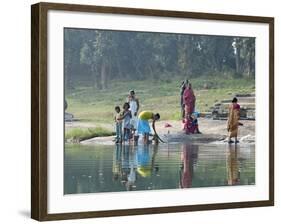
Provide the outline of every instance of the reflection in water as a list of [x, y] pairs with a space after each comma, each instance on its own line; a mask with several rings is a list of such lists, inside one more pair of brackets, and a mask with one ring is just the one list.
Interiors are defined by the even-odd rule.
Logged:
[[196, 162], [196, 161], [198, 154], [198, 145], [192, 145], [187, 143], [182, 145], [181, 159], [182, 163], [180, 170], [180, 188], [187, 188], [192, 187], [192, 181], [193, 171], [193, 167]]
[[228, 185], [239, 185], [240, 183], [240, 179], [239, 164], [237, 154], [238, 154], [239, 146], [236, 144], [229, 144], [228, 146], [227, 159], [227, 163], [228, 181]]
[[238, 146], [234, 145], [188, 144], [176, 144], [162, 145], [140, 145], [136, 146], [130, 145], [100, 146], [94, 146], [66, 145], [65, 154], [64, 190], [65, 194], [85, 193], [94, 192], [112, 192], [138, 190], [146, 190], [169, 189], [199, 187], [221, 186], [234, 185], [250, 185], [255, 184], [255, 154], [254, 145]]
[[[148, 145], [141, 145], [137, 146], [127, 145], [116, 145], [115, 148], [113, 160], [113, 180], [116, 182], [120, 181], [129, 191], [136, 187], [135, 183], [137, 179], [137, 173], [141, 177], [145, 178], [151, 176], [152, 172], [156, 173], [159, 169], [155, 162], [156, 154], [158, 149], [157, 145], [150, 149]], [[152, 150], [152, 152], [149, 151]]]

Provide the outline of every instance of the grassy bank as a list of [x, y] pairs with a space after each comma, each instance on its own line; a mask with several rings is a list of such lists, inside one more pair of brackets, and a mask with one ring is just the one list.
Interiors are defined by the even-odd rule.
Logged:
[[101, 127], [98, 127], [94, 128], [75, 128], [67, 129], [65, 135], [65, 140], [76, 140], [80, 141], [96, 137], [107, 136], [111, 136], [115, 134], [115, 133], [111, 131]]
[[[161, 120], [176, 120], [180, 118], [180, 107], [179, 98], [180, 86], [182, 78], [178, 77], [173, 77], [173, 79], [159, 80], [128, 81], [124, 82], [120, 81], [115, 81], [109, 84], [109, 88], [106, 90], [98, 90], [89, 85], [78, 86], [71, 90], [66, 90], [66, 98], [68, 102], [68, 107], [67, 112], [74, 114], [74, 116], [82, 121], [86, 121], [95, 122], [96, 124], [109, 123], [113, 123], [114, 107], [117, 105], [122, 106], [125, 101], [130, 89], [134, 89], [140, 102], [140, 110], [149, 110], [161, 113]], [[200, 77], [200, 79], [191, 79], [192, 84], [195, 91], [196, 99], [196, 110], [202, 112], [207, 111], [214, 103], [224, 99], [228, 99], [232, 98], [233, 94], [240, 93], [251, 93], [255, 91], [255, 81], [252, 79], [239, 79], [208, 77], [204, 78]]]

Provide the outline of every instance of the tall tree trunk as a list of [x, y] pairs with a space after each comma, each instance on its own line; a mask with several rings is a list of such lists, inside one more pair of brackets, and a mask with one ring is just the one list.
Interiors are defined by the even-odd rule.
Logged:
[[254, 73], [254, 57], [255, 53], [254, 55], [254, 49], [252, 49], [250, 50], [249, 61], [249, 66], [248, 64], [249, 68], [249, 77], [251, 77]]
[[237, 76], [241, 76], [241, 71], [240, 67], [241, 69], [240, 60], [240, 45], [239, 47], [236, 41], [236, 53], [235, 57], [236, 69], [236, 74]]
[[65, 79], [65, 89], [67, 90], [71, 88], [70, 74], [69, 73], [68, 65], [66, 62], [65, 68], [63, 69], [65, 69], [64, 73]]
[[247, 66], [246, 71], [248, 72], [246, 72], [248, 79], [250, 77], [251, 73], [251, 52], [250, 50], [247, 62]]
[[93, 82], [92, 86], [95, 88], [100, 89], [100, 86], [98, 80], [97, 73], [98, 75], [97, 70], [94, 65], [91, 65], [92, 79], [92, 84]]
[[193, 72], [192, 61], [192, 57], [194, 57], [192, 48], [193, 48], [192, 43], [193, 40], [191, 36], [187, 36], [185, 42], [185, 60], [186, 74], [185, 72], [186, 77], [191, 76], [192, 76]]
[[107, 61], [103, 60], [101, 66], [101, 87], [102, 89], [106, 89], [107, 87], [107, 73], [106, 69], [107, 70], [106, 62]]
[[[190, 73], [190, 69], [191, 71], [189, 60], [189, 54], [188, 56], [189, 51], [188, 47], [189, 43], [189, 39], [181, 39], [179, 36], [178, 41], [178, 65], [181, 71], [180, 71], [186, 78]], [[187, 36], [186, 38], [188, 38]]]

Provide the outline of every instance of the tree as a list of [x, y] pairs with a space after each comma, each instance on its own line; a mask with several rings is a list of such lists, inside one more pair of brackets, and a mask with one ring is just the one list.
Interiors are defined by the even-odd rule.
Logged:
[[109, 31], [89, 30], [89, 39], [85, 43], [81, 50], [81, 62], [89, 65], [91, 69], [94, 86], [100, 89], [106, 89], [107, 87], [111, 68], [113, 63], [116, 56], [116, 42], [114, 42], [113, 37], [114, 36], [113, 31]]
[[68, 90], [74, 87], [73, 78], [74, 80], [75, 73], [79, 72], [80, 66], [80, 59], [79, 61], [80, 55], [80, 50], [83, 44], [84, 31], [77, 29], [72, 29], [66, 28], [68, 29], [64, 29], [64, 64], [65, 84]]
[[253, 75], [255, 71], [255, 39], [246, 37], [245, 38], [239, 37], [235, 38], [234, 39], [233, 46], [235, 50], [236, 68], [236, 74], [240, 77], [244, 75], [249, 76], [247, 77], [253, 76]]
[[[83, 75], [86, 81], [91, 82], [93, 87], [100, 89], [106, 89], [110, 79], [123, 79], [140, 80], [153, 78], [158, 79], [173, 74], [179, 75], [185, 78], [197, 76], [212, 75], [232, 74], [236, 77], [246, 76], [252, 78], [255, 73], [255, 39], [248, 37], [235, 37], [185, 34], [176, 34], [122, 31], [92, 30], [85, 29], [65, 29], [65, 70], [67, 87], [70, 88], [76, 80], [80, 80]], [[89, 72], [88, 76], [84, 75]]]

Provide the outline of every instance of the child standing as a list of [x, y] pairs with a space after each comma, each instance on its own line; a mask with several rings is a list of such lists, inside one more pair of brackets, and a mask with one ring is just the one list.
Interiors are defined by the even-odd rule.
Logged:
[[116, 132], [116, 143], [121, 143], [122, 141], [122, 120], [121, 116], [122, 118], [120, 107], [118, 106], [116, 106], [115, 109], [116, 114], [115, 115]]
[[130, 106], [128, 102], [126, 102], [125, 104], [124, 102], [123, 109], [123, 116], [122, 114], [121, 118], [123, 121], [124, 138], [124, 141], [126, 141], [130, 140], [131, 136], [131, 125], [130, 121], [132, 117], [131, 111], [129, 110], [130, 108]]

